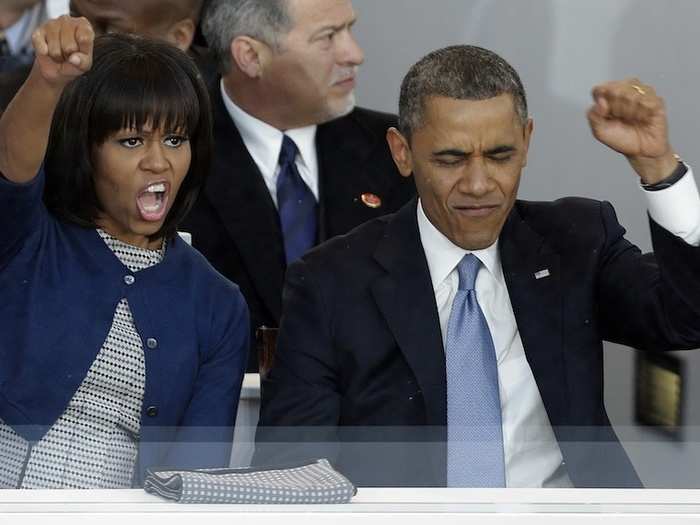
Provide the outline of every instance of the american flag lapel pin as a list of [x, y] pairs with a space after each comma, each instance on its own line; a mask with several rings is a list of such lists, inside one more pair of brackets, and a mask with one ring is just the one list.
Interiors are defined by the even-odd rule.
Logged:
[[542, 269], [544, 270], [537, 271], [534, 275], [536, 280], [542, 279], [550, 276], [550, 272], [549, 269]]

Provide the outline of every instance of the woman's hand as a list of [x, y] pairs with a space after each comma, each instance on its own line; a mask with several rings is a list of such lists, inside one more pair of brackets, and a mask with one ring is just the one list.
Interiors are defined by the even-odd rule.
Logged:
[[67, 16], [62, 16], [56, 19], [50, 20], [36, 30], [32, 36], [32, 40], [36, 56], [35, 67], [36, 72], [52, 87], [61, 89], [70, 82], [90, 69], [92, 65], [93, 54], [94, 32], [89, 22], [84, 18], [74, 18]]

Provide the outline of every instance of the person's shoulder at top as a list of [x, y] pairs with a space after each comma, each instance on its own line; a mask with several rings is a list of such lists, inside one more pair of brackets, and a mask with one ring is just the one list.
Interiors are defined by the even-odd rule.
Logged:
[[351, 270], [374, 259], [374, 255], [383, 239], [388, 235], [390, 226], [400, 212], [405, 212], [405, 207], [412, 206], [415, 210], [415, 199], [397, 212], [381, 216], [361, 224], [345, 234], [336, 236], [313, 248], [301, 258], [309, 267], [328, 270], [342, 279], [343, 267]]
[[600, 242], [601, 238], [605, 236], [608, 228], [617, 223], [613, 207], [609, 203], [595, 199], [580, 197], [566, 197], [550, 201], [535, 201], [517, 200], [509, 221], [523, 221], [533, 230], [552, 244], [563, 244], [568, 247], [574, 244], [585, 243], [587, 239], [593, 243]]
[[220, 80], [220, 76], [218, 72], [216, 62], [212, 52], [203, 46], [194, 45], [189, 48], [188, 54], [196, 64], [201, 74], [203, 82], [210, 91], [214, 86], [218, 87]]
[[355, 107], [349, 114], [321, 125], [329, 130], [338, 129], [336, 130], [360, 129], [384, 141], [385, 135], [388, 128], [397, 126], [397, 116], [394, 114], [386, 113], [361, 107]]
[[358, 120], [365, 122], [369, 126], [375, 126], [381, 128], [393, 126], [396, 126], [398, 122], [398, 118], [395, 114], [383, 112], [362, 107], [356, 107], [351, 114]]
[[[590, 198], [576, 197], [566, 197], [551, 201], [539, 201], [517, 200], [508, 221], [523, 221], [544, 237], [557, 237], [575, 230], [580, 226], [586, 226], [581, 230], [590, 229], [598, 230], [604, 228], [603, 208], [606, 204], [609, 210], [614, 213], [612, 206], [608, 203]], [[355, 228], [346, 234], [333, 238], [310, 251], [308, 255], [328, 257], [336, 253], [344, 257], [347, 252], [359, 253], [363, 251], [373, 253], [378, 245], [396, 229], [391, 226], [400, 215], [404, 217], [399, 222], [401, 227], [406, 227], [406, 213], [415, 213], [416, 199], [414, 198], [397, 212], [373, 219]]]
[[204, 286], [212, 292], [217, 291], [221, 293], [228, 294], [241, 295], [238, 285], [234, 283], [219, 273], [201, 253], [178, 236], [168, 240], [169, 245], [169, 249], [173, 250], [176, 257], [176, 263], [179, 267], [179, 271], [183, 271], [183, 279], [188, 279], [197, 286]]

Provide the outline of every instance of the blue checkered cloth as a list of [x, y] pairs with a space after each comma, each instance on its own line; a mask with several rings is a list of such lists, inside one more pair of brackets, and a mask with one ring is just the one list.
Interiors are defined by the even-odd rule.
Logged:
[[230, 504], [335, 504], [348, 503], [356, 493], [356, 489], [352, 483], [341, 474], [334, 470], [326, 459], [319, 459], [304, 464], [286, 468], [270, 467], [265, 468], [169, 470], [148, 469], [144, 484], [146, 492], [182, 503], [205, 504], [217, 503]]

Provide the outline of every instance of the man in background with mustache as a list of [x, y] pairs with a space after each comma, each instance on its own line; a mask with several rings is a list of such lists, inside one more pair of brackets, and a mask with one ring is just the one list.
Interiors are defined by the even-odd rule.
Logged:
[[[204, 9], [202, 29], [222, 76], [212, 87], [216, 148], [211, 177], [183, 229], [192, 233], [193, 245], [204, 254], [218, 270], [241, 287], [251, 310], [252, 328], [279, 326], [283, 280], [287, 266], [320, 241], [345, 232], [372, 218], [395, 211], [413, 196], [414, 184], [399, 176], [384, 138], [387, 129], [395, 124], [397, 117], [355, 107], [354, 88], [356, 71], [365, 56], [351, 33], [356, 17], [350, 0], [212, 0]], [[252, 351], [249, 369], [257, 369], [256, 352]]]

